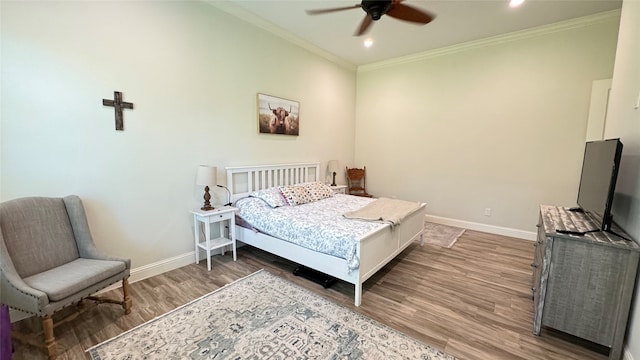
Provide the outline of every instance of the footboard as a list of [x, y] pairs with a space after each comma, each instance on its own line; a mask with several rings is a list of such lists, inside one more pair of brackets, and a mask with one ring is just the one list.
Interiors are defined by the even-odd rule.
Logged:
[[364, 237], [360, 241], [359, 251], [360, 265], [360, 282], [362, 283], [369, 278], [401, 252], [415, 240], [421, 238], [426, 214], [426, 204], [423, 203], [419, 208], [407, 216], [399, 225], [394, 228], [388, 226], [378, 231], [372, 233]]

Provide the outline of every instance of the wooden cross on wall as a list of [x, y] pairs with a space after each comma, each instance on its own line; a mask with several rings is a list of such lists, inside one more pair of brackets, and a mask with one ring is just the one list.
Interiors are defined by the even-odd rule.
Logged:
[[122, 109], [124, 108], [129, 109], [133, 109], [133, 103], [125, 102], [122, 101], [122, 93], [114, 90], [114, 100], [103, 99], [103, 106], [113, 106], [115, 111], [115, 126], [116, 130], [123, 130], [123, 114]]

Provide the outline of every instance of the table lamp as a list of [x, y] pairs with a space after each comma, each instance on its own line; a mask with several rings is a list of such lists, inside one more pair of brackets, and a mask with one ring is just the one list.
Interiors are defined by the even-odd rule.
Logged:
[[327, 166], [327, 172], [332, 175], [332, 182], [331, 186], [336, 186], [335, 178], [336, 178], [337, 171], [339, 171], [339, 164], [338, 160], [329, 160]]
[[204, 191], [204, 206], [200, 208], [206, 211], [215, 209], [210, 202], [211, 196], [209, 192], [209, 185], [213, 186], [217, 184], [217, 168], [215, 167], [204, 165], [200, 165], [197, 173], [196, 184], [201, 186], [205, 186]]

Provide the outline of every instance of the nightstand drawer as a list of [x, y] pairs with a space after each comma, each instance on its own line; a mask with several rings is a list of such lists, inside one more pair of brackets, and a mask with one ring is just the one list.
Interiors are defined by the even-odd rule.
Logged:
[[226, 212], [222, 214], [218, 214], [210, 216], [209, 217], [209, 221], [212, 222], [216, 222], [226, 220], [230, 220], [236, 214], [233, 212]]

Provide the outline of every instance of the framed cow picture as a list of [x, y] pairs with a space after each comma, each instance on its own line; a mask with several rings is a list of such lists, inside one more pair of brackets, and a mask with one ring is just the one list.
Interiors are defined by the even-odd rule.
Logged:
[[291, 135], [299, 136], [299, 102], [285, 99], [269, 95], [258, 93], [257, 97], [258, 119], [259, 133]]

